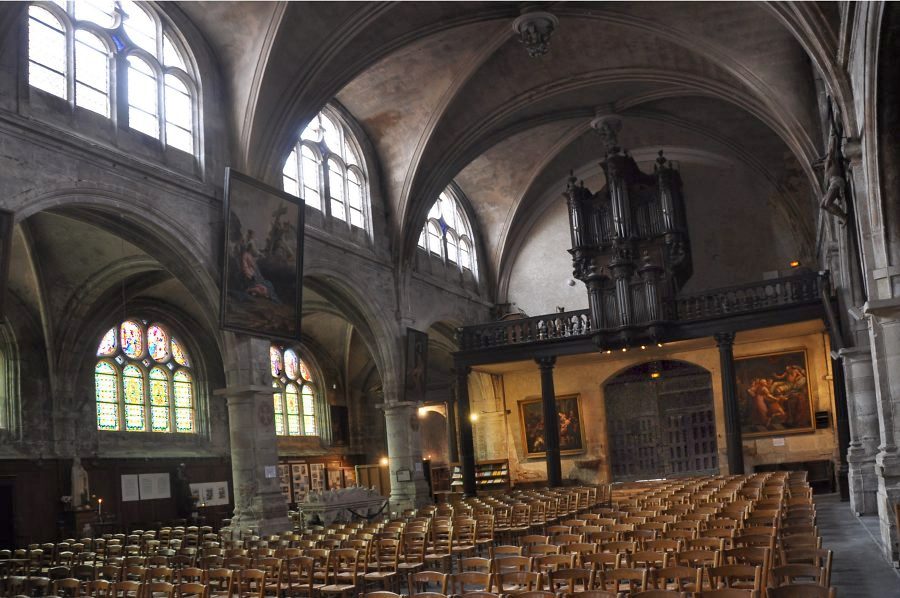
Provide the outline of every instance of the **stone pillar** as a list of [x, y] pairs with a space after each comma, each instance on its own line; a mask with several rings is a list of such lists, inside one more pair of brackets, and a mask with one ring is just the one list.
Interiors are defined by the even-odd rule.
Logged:
[[448, 448], [448, 457], [449, 463], [453, 463], [459, 461], [458, 443], [457, 434], [457, 412], [455, 398], [446, 402], [447, 408], [447, 426]]
[[430, 501], [428, 486], [425, 478], [422, 454], [418, 405], [413, 402], [398, 402], [382, 404], [385, 415], [391, 489], [390, 503], [392, 512], [421, 507]]
[[726, 444], [729, 475], [744, 474], [743, 448], [740, 418], [740, 411], [737, 400], [737, 394], [735, 386], [735, 376], [733, 352], [734, 333], [718, 333], [714, 335], [715, 340], [719, 349], [721, 375], [726, 431]]
[[235, 509], [232, 524], [235, 537], [276, 534], [291, 528], [287, 515], [287, 506], [281, 490], [278, 475], [278, 450], [274, 424], [273, 392], [269, 361], [269, 340], [234, 334], [235, 342], [226, 357], [228, 387], [215, 391], [214, 395], [226, 397], [229, 416], [230, 446]]
[[459, 428], [459, 442], [458, 449], [463, 479], [463, 492], [468, 496], [474, 496], [476, 492], [474, 446], [470, 410], [468, 386], [468, 379], [471, 368], [467, 366], [463, 366], [456, 369], [457, 380], [456, 384], [457, 396], [457, 412]]
[[897, 445], [897, 426], [900, 422], [900, 307], [897, 300], [878, 301], [878, 306], [873, 306], [871, 300], [866, 307], [866, 312], [869, 317], [873, 371], [875, 375], [876, 411], [879, 425], [880, 441], [875, 459], [875, 469], [878, 483], [877, 504], [880, 522], [882, 548], [886, 557], [896, 564], [898, 560], [897, 531], [894, 507], [900, 500], [900, 456]]
[[541, 357], [536, 359], [540, 369], [543, 412], [544, 420], [544, 433], [545, 451], [548, 485], [552, 487], [557, 487], [562, 485], [559, 430], [559, 418], [555, 394], [553, 374], [556, 358], [552, 357]]
[[842, 361], [848, 407], [850, 441], [847, 453], [850, 500], [851, 509], [858, 515], [877, 513], [877, 501], [878, 483], [875, 468], [875, 458], [880, 440], [879, 427], [876, 405], [876, 393], [871, 350], [867, 347], [840, 349], [839, 354]]

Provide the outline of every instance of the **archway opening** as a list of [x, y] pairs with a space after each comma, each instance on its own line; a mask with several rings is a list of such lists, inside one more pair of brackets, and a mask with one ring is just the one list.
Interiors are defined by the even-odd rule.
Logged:
[[604, 385], [612, 481], [621, 481], [718, 473], [716, 430], [711, 376], [707, 370], [687, 362], [664, 360], [638, 364], [618, 374]]

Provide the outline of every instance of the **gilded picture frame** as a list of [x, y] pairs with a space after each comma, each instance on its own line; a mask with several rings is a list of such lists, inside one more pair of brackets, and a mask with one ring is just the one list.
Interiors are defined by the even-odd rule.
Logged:
[[742, 436], [748, 438], [810, 433], [815, 431], [815, 403], [809, 383], [807, 351], [804, 347], [769, 353], [735, 358], [735, 385], [738, 402]]
[[[584, 453], [586, 449], [581, 400], [579, 394], [570, 394], [556, 396], [557, 409], [560, 414], [560, 455], [570, 455]], [[529, 397], [518, 402], [519, 420], [522, 445], [526, 458], [536, 458], [546, 456], [546, 451], [542, 449], [543, 437], [543, 407], [541, 398]]]
[[224, 211], [224, 250], [222, 264], [220, 323], [221, 329], [281, 340], [301, 340], [301, 322], [304, 224], [305, 206], [303, 200], [229, 168], [226, 172]]

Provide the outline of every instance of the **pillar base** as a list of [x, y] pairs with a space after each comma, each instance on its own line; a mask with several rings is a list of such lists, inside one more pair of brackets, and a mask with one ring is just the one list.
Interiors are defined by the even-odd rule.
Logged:
[[852, 447], [848, 453], [848, 463], [849, 469], [848, 474], [849, 496], [851, 509], [857, 516], [878, 513], [877, 505], [878, 479], [875, 467], [874, 456], [868, 456], [864, 454], [856, 454]]
[[231, 526], [233, 539], [244, 538], [254, 535], [262, 537], [291, 530], [293, 526], [285, 513], [284, 495], [280, 492], [254, 493], [249, 487], [243, 490], [250, 498], [237, 505]]
[[882, 549], [886, 558], [896, 566], [900, 563], [900, 551], [898, 551], [898, 540], [895, 510], [895, 505], [900, 503], [900, 457], [897, 453], [895, 448], [888, 452], [882, 451], [876, 456], [875, 469], [878, 481], [877, 504], [880, 522]]

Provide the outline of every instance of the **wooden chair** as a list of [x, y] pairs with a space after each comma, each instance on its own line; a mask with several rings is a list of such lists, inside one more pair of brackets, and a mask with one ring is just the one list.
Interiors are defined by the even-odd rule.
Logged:
[[430, 566], [436, 562], [440, 569], [448, 572], [452, 571], [453, 550], [454, 536], [452, 525], [441, 523], [437, 523], [432, 526], [431, 537], [424, 559], [425, 566]]
[[777, 587], [767, 589], [767, 598], [836, 598], [837, 594], [835, 588], [808, 584], [798, 584], [796, 585], [788, 585]]
[[113, 598], [138, 598], [142, 595], [141, 588], [141, 583], [134, 581], [121, 581], [116, 583], [112, 584], [109, 595]]
[[165, 581], [153, 581], [142, 583], [140, 591], [143, 598], [174, 598], [175, 587], [172, 583]]
[[559, 569], [570, 569], [574, 567], [574, 555], [549, 554], [545, 556], [535, 557], [533, 563], [533, 570], [546, 574]]
[[463, 595], [475, 592], [490, 592], [493, 584], [492, 574], [475, 571], [466, 571], [449, 575], [449, 582], [450, 594], [455, 595]]
[[825, 571], [823, 567], [819, 567], [810, 564], [792, 563], [773, 567], [769, 577], [770, 585], [774, 587], [779, 587], [785, 585], [808, 584], [820, 585], [824, 586]]
[[[623, 592], [628, 592], [633, 593], [639, 591], [644, 591], [648, 589], [648, 570], [644, 569], [624, 568], [617, 568], [612, 570], [598, 571], [594, 579], [594, 584], [604, 591]], [[626, 588], [621, 588], [624, 583]]]
[[753, 590], [731, 589], [721, 589], [717, 590], [710, 590], [694, 593], [695, 598], [760, 598], [758, 593]]
[[74, 598], [80, 596], [82, 584], [81, 580], [74, 578], [65, 578], [56, 580], [52, 583], [53, 593], [58, 596], [63, 597], [70, 596]]
[[338, 594], [343, 598], [349, 593], [356, 589], [358, 582], [358, 551], [354, 549], [335, 549], [330, 552], [327, 563], [326, 578], [325, 585], [319, 588], [319, 595], [325, 595]]
[[436, 571], [421, 571], [410, 575], [408, 582], [409, 596], [425, 594], [429, 585], [436, 585], [439, 590], [439, 594], [443, 595], [447, 593], [449, 574]]
[[399, 589], [398, 574], [400, 543], [397, 539], [381, 539], [374, 542], [373, 558], [367, 563], [363, 578], [365, 582], [379, 583], [385, 590], [389, 586], [393, 589]]
[[632, 598], [687, 598], [688, 594], [687, 593], [670, 590], [646, 590], [648, 591], [639, 592], [632, 594]]
[[[619, 594], [615, 592], [611, 592], [600, 590], [591, 590], [587, 591], [579, 592], [573, 594], [568, 598], [618, 598]], [[516, 598], [522, 598], [521, 596]]]
[[710, 585], [712, 589], [728, 588], [747, 589], [751, 589], [761, 593], [763, 589], [762, 578], [762, 567], [750, 565], [732, 564], [708, 568], [707, 571], [710, 581]]
[[538, 591], [542, 590], [542, 574], [530, 571], [508, 571], [494, 574], [494, 591], [499, 594], [504, 595], [520, 595], [534, 591]]
[[831, 550], [821, 548], [805, 547], [800, 547], [787, 550], [780, 550], [779, 564], [788, 564], [797, 563], [815, 565], [813, 566], [825, 568], [825, 574], [822, 585], [826, 586], [830, 586], [831, 572], [833, 555]]
[[533, 590], [531, 591], [525, 591], [514, 595], [518, 598], [557, 598], [555, 593], [553, 592], [537, 590]]
[[239, 598], [264, 598], [267, 579], [266, 571], [259, 569], [244, 569], [235, 572], [233, 586], [234, 594]]
[[579, 591], [587, 591], [593, 589], [594, 573], [588, 569], [581, 569], [571, 568], [569, 569], [559, 569], [555, 571], [550, 571], [548, 575], [548, 590], [554, 592], [559, 595], [572, 594]]
[[652, 584], [653, 588], [662, 590], [671, 589], [680, 592], [693, 592], [702, 587], [703, 573], [703, 569], [691, 567], [674, 565], [652, 570], [651, 573]]
[[397, 567], [398, 575], [405, 577], [407, 587], [410, 588], [409, 580], [409, 576], [414, 573], [424, 569], [424, 557], [426, 550], [427, 537], [426, 532], [411, 531], [409, 525], [402, 536], [400, 553]]
[[113, 584], [107, 580], [94, 580], [87, 583], [84, 587], [85, 595], [97, 598], [108, 598]]
[[461, 560], [460, 565], [460, 571], [478, 571], [492, 573], [492, 561], [490, 558], [480, 557], [466, 557]]
[[190, 582], [183, 582], [185, 583], [180, 583], [176, 586], [176, 590], [178, 598], [184, 598], [189, 596], [197, 598], [207, 598], [207, 588], [205, 584]]
[[229, 598], [232, 594], [234, 578], [234, 572], [226, 568], [214, 568], [206, 571], [206, 578], [208, 598]]

